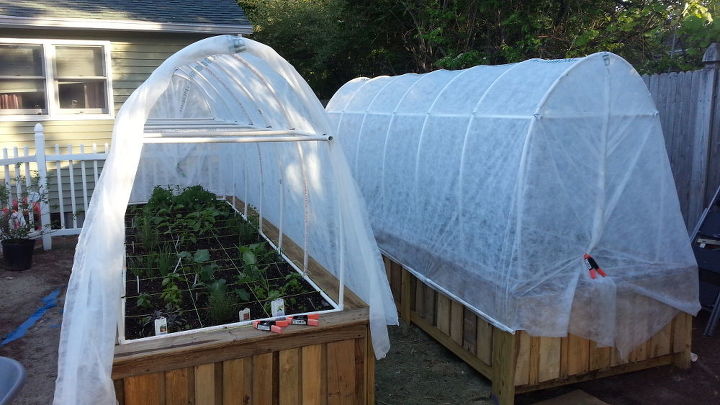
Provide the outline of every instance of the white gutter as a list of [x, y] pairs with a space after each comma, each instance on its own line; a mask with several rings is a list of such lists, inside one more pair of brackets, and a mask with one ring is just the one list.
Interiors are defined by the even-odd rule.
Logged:
[[65, 29], [100, 30], [127, 31], [142, 31], [190, 33], [225, 34], [252, 34], [252, 25], [240, 25], [197, 23], [163, 23], [132, 20], [113, 20], [70, 18], [30, 17], [21, 17], [0, 15], [0, 28], [32, 28]]

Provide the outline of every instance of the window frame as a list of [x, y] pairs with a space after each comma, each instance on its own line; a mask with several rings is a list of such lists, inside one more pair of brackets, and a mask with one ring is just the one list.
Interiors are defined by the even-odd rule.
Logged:
[[[71, 40], [8, 38], [0, 38], [0, 44], [25, 45], [41, 45], [43, 58], [43, 70], [45, 90], [46, 106], [45, 111], [39, 114], [29, 113], [0, 113], [0, 121], [38, 121], [61, 120], [101, 120], [114, 119], [115, 114], [112, 79], [111, 54], [111, 41], [85, 40]], [[56, 46], [77, 46], [102, 47], [104, 77], [105, 83], [106, 107], [104, 112], [99, 109], [69, 109], [60, 107], [58, 82], [60, 78], [56, 69]]]

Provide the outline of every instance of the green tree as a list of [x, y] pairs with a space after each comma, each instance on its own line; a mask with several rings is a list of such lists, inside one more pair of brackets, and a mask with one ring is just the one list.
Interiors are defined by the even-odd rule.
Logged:
[[456, 69], [481, 64], [509, 63], [536, 57], [552, 59], [581, 56], [600, 51], [612, 51], [624, 57], [643, 73], [698, 68], [705, 48], [713, 41], [720, 41], [720, 27], [711, 17], [720, 12], [718, 0], [365, 0], [241, 0], [239, 4], [245, 9], [255, 26], [255, 38], [272, 46], [295, 66], [321, 98], [328, 98], [343, 84], [354, 77], [429, 71], [439, 68]]

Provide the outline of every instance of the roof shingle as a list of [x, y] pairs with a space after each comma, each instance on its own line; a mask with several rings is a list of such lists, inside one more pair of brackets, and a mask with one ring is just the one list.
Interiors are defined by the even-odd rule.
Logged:
[[63, 18], [105, 20], [128, 20], [154, 23], [185, 24], [203, 24], [243, 26], [251, 26], [242, 9], [232, 0], [164, 0], [160, 1], [148, 0], [56, 0], [52, 1], [24, 0], [0, 0], [0, 16], [22, 17], [29, 18]]

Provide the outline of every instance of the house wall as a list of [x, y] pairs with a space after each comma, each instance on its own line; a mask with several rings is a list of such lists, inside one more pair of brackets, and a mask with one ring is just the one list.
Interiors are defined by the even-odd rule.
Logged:
[[[0, 38], [53, 39], [111, 41], [111, 63], [114, 111], [117, 112], [128, 97], [166, 58], [186, 46], [208, 36], [204, 34], [148, 33], [81, 31], [0, 29]], [[73, 152], [79, 154], [79, 145], [84, 144], [86, 153], [92, 152], [92, 144], [96, 143], [100, 152], [106, 151], [104, 144], [110, 144], [114, 119], [107, 119], [52, 120], [0, 121], [0, 148], [9, 148], [9, 156], [12, 156], [12, 147], [29, 147], [30, 153], [34, 155], [34, 125], [39, 122], [44, 125], [47, 153], [54, 154], [54, 144], [61, 144], [61, 153], [68, 153], [68, 145], [74, 145]], [[49, 201], [54, 221], [59, 221], [60, 203], [58, 188], [57, 168], [54, 163], [49, 163], [48, 168]], [[65, 213], [66, 227], [72, 227], [70, 192], [69, 164], [65, 162], [60, 165], [60, 180], [63, 190], [63, 209]], [[77, 163], [74, 170], [76, 178], [74, 186], [77, 206], [79, 225], [84, 217], [82, 185], [80, 181], [80, 167]], [[94, 188], [93, 164], [87, 163], [86, 168], [88, 192], [90, 196]], [[102, 160], [98, 165], [98, 172], [102, 169]], [[0, 172], [0, 178], [5, 176]]]
[[[114, 111], [117, 112], [129, 95], [170, 55], [188, 45], [208, 36], [197, 34], [105, 32], [93, 31], [34, 30], [24, 29], [0, 29], [0, 38], [64, 39], [81, 40], [102, 40], [111, 42], [111, 61]], [[0, 143], [3, 147], [22, 146], [34, 147], [33, 126], [40, 121], [45, 127], [46, 143], [51, 146], [57, 143], [63, 145], [85, 145], [110, 143], [113, 124], [113, 119], [86, 119], [82, 120], [7, 121], [0, 121]]]

